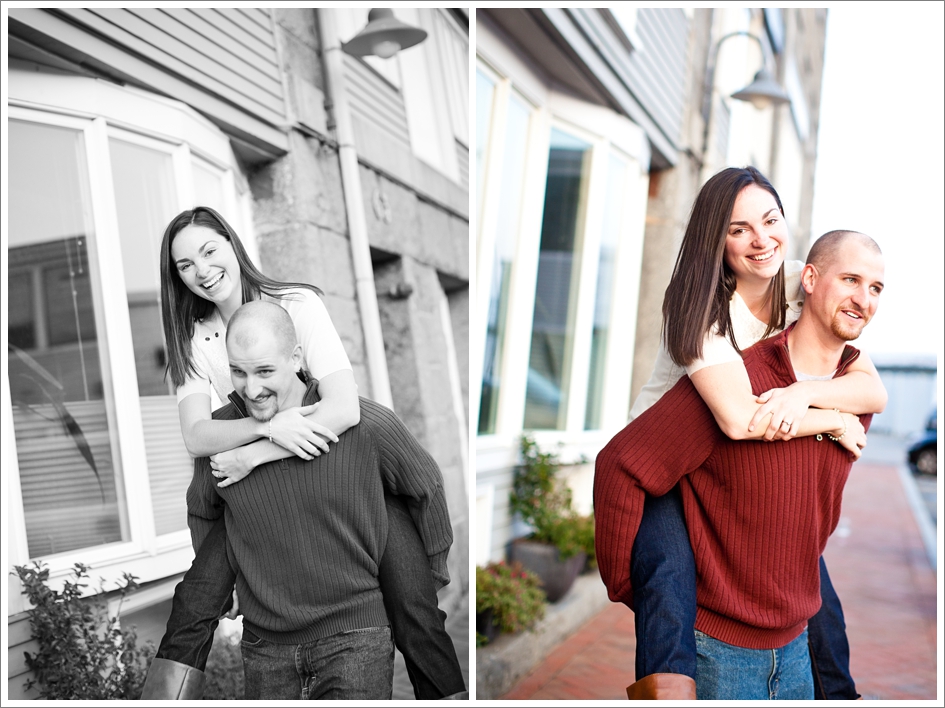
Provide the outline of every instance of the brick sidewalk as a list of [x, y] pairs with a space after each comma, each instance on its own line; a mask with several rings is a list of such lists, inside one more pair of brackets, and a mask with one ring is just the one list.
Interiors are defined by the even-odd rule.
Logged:
[[[931, 700], [936, 698], [936, 576], [927, 559], [921, 538], [895, 466], [863, 463], [855, 464], [846, 487], [841, 522], [824, 555], [834, 584], [843, 603], [851, 648], [851, 670], [860, 693], [867, 699], [900, 700]], [[626, 606], [614, 604], [604, 610], [558, 647], [530, 674], [500, 698], [505, 699], [556, 700], [626, 700], [625, 687], [634, 681], [634, 657], [633, 614]]]

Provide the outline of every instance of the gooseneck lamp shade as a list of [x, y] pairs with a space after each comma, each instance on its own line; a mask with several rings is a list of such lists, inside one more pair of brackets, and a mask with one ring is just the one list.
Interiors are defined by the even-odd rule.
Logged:
[[766, 69], [762, 68], [756, 74], [751, 84], [735, 93], [731, 97], [738, 100], [751, 102], [754, 107], [760, 110], [772, 105], [778, 105], [791, 101], [784, 89], [774, 79]]
[[422, 42], [428, 36], [425, 30], [403, 23], [395, 18], [392, 9], [382, 8], [370, 9], [367, 26], [348, 42], [342, 44], [343, 51], [354, 56], [364, 56], [373, 55], [386, 59], [391, 57], [399, 51]]

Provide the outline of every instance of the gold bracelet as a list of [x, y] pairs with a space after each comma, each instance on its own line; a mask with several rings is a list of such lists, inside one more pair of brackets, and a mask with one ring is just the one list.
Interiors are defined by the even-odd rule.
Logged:
[[835, 412], [837, 412], [841, 419], [843, 426], [843, 431], [839, 437], [834, 436], [828, 432], [826, 434], [832, 441], [836, 442], [840, 442], [846, 434], [847, 430], [847, 425], [845, 420], [840, 412], [838, 408], [834, 408]]

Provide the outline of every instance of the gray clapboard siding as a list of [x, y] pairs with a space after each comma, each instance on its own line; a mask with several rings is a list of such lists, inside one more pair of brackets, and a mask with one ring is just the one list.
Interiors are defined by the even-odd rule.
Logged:
[[687, 60], [689, 23], [682, 8], [640, 8], [637, 17], [637, 32], [644, 49], [631, 55], [629, 65], [629, 86], [638, 100], [670, 140], [678, 145], [681, 136], [685, 97], [685, 80]]
[[406, 111], [402, 94], [382, 77], [358, 59], [345, 55], [343, 59], [346, 77], [346, 93], [352, 112], [408, 147], [410, 142]]
[[469, 190], [469, 148], [457, 139], [455, 145], [460, 176], [460, 182], [463, 189]]
[[36, 653], [40, 645], [32, 637], [27, 613], [21, 613], [8, 618], [8, 663], [7, 667], [8, 685], [8, 700], [24, 700], [35, 699], [39, 697], [38, 689], [34, 688], [27, 692], [24, 685], [30, 676], [26, 663], [24, 652]]
[[285, 123], [285, 102], [276, 54], [274, 32], [268, 10], [253, 10], [125, 9], [82, 9], [62, 8], [55, 12], [89, 28], [148, 60], [225, 99], [245, 111], [274, 125]]

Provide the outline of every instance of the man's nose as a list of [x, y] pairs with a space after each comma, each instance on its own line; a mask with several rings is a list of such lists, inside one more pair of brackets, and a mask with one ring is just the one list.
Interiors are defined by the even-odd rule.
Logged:
[[247, 376], [245, 388], [245, 391], [247, 398], [254, 399], [261, 393], [262, 387], [258, 379], [252, 376]]
[[869, 285], [865, 283], [861, 283], [853, 292], [853, 302], [860, 308], [865, 309], [868, 307], [870, 300], [870, 294]]

